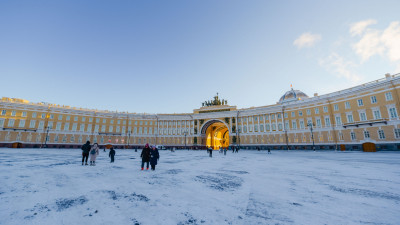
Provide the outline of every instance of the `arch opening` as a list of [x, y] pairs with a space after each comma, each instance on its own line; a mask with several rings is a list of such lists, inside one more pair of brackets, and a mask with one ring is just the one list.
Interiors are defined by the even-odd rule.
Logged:
[[227, 126], [222, 122], [217, 120], [213, 120], [208, 122], [203, 126], [202, 133], [204, 136], [204, 142], [207, 148], [211, 147], [212, 149], [227, 148], [229, 145], [229, 130]]

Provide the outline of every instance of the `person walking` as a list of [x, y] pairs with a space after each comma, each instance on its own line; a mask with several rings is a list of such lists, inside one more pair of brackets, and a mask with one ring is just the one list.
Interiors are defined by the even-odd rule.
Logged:
[[146, 162], [147, 166], [147, 171], [149, 168], [150, 154], [150, 150], [148, 142], [143, 149], [141, 153], [142, 162], [141, 165], [141, 170], [145, 169], [144, 168], [144, 165]]
[[268, 154], [271, 154], [271, 151], [269, 147], [268, 150]]
[[227, 148], [225, 148], [224, 150], [224, 154], [225, 156], [227, 152]]
[[87, 164], [89, 154], [91, 147], [90, 145], [90, 141], [88, 141], [81, 147], [82, 151], [82, 164], [83, 166], [85, 161], [85, 165], [88, 165], [88, 162]]
[[213, 150], [210, 146], [209, 151], [209, 157], [212, 157], [212, 152]]
[[111, 158], [111, 162], [109, 163], [113, 163], [114, 161], [114, 157], [116, 152], [115, 151], [113, 147], [111, 147], [109, 153], [109, 157]]
[[91, 166], [95, 166], [95, 162], [97, 157], [99, 154], [99, 148], [97, 143], [94, 143], [94, 144], [91, 149], [90, 152], [90, 164]]
[[159, 152], [157, 148], [155, 147], [157, 146], [152, 146], [152, 148], [150, 152], [151, 158], [150, 157], [151, 170], [153, 170], [154, 171], [156, 166], [159, 159]]

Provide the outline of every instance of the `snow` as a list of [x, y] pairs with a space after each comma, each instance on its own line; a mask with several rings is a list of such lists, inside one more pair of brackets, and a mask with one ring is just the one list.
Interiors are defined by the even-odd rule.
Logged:
[[69, 224], [252, 224], [400, 224], [400, 152], [379, 152], [375, 153], [353, 152], [336, 152], [274, 151], [269, 155], [264, 151], [248, 151], [242, 150], [237, 153], [228, 152], [226, 156], [215, 151], [212, 159], [203, 151], [160, 151], [160, 160], [155, 171], [140, 171], [140, 151], [124, 150], [116, 150], [115, 164], [109, 163], [108, 152], [101, 151], [96, 166], [81, 166], [81, 150], [73, 149], [0, 149], [0, 224], [15, 225], [40, 224], [40, 225]]

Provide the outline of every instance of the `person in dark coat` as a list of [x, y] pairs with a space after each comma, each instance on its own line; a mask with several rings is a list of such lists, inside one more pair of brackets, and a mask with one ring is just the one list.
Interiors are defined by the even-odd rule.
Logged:
[[90, 141], [87, 141], [86, 144], [85, 144], [81, 147], [82, 151], [82, 165], [84, 165], [84, 161], [85, 161], [85, 165], [88, 165], [87, 161], [88, 161], [89, 152], [91, 148], [90, 143]]
[[111, 147], [109, 152], [109, 156], [111, 159], [111, 163], [115, 162], [114, 161], [115, 151], [113, 147]]
[[212, 157], [212, 152], [213, 150], [210, 146], [209, 151], [209, 157]]
[[159, 152], [157, 148], [155, 147], [157, 146], [153, 146], [150, 152], [151, 157], [150, 160], [151, 170], [153, 170], [154, 171], [157, 164], [157, 162], [159, 159]]
[[141, 153], [142, 162], [141, 165], [141, 170], [145, 169], [144, 168], [144, 164], [147, 163], [147, 171], [149, 168], [150, 154], [150, 150], [148, 142], [143, 149]]

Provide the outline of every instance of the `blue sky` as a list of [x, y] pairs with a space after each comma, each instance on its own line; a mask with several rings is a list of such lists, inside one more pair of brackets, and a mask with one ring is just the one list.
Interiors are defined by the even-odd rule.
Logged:
[[21, 98], [36, 102], [46, 102], [95, 109], [104, 109], [142, 113], [184, 113], [200, 107], [202, 102], [212, 98], [217, 92], [231, 104], [241, 108], [274, 104], [291, 85], [311, 96], [315, 93], [324, 94], [381, 78], [387, 73], [400, 73], [400, 1], [184, 1], [177, 1], [0, 1], [0, 75], [1, 81], [0, 96]]

